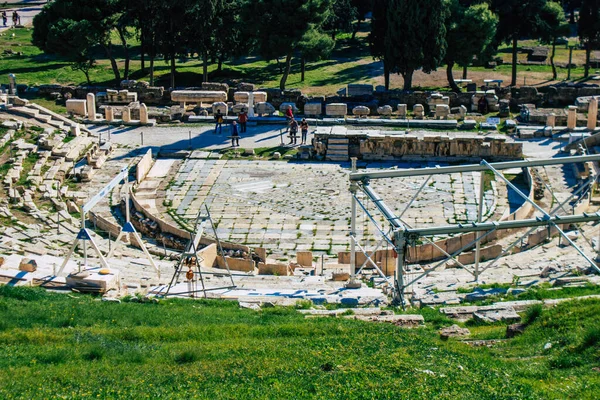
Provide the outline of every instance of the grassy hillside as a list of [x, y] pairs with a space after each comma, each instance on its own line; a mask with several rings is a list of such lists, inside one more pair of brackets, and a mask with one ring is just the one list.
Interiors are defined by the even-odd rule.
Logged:
[[[595, 398], [600, 391], [600, 301], [571, 302], [543, 312], [522, 336], [490, 347], [472, 347], [457, 341], [440, 342], [435, 329], [451, 323], [434, 310], [424, 310], [428, 327], [409, 330], [390, 325], [331, 318], [305, 319], [293, 309], [273, 308], [257, 312], [239, 309], [235, 302], [170, 300], [157, 303], [108, 303], [86, 296], [51, 294], [40, 290], [2, 286], [0, 290], [0, 398], [181, 398], [234, 399], [317, 398], [506, 399]], [[475, 338], [496, 338], [504, 336], [504, 325], [470, 327]], [[545, 343], [552, 343], [551, 349], [544, 350]]]
[[[307, 95], [330, 95], [349, 83], [383, 84], [383, 67], [381, 62], [376, 61], [370, 56], [367, 39], [369, 24], [365, 22], [355, 41], [350, 40], [350, 34], [339, 34], [335, 49], [328, 59], [307, 64], [305, 80], [301, 81], [300, 62], [297, 57], [293, 58], [291, 73], [287, 82], [287, 88], [300, 88]], [[8, 73], [16, 73], [18, 82], [32, 85], [53, 83], [78, 85], [86, 83], [83, 73], [72, 70], [68, 62], [56, 56], [45, 54], [31, 44], [32, 29], [10, 29], [0, 39], [0, 83], [8, 84]], [[209, 67], [210, 81], [249, 81], [263, 87], [279, 87], [281, 72], [275, 60], [268, 62], [256, 56], [250, 55], [227, 61], [220, 72], [214, 62]], [[190, 58], [177, 60], [176, 86], [200, 86], [202, 79], [202, 61]], [[552, 73], [549, 65], [518, 66], [519, 75], [518, 84], [551, 84]], [[506, 85], [510, 82], [511, 66], [506, 63], [493, 70], [480, 67], [469, 68], [468, 78], [481, 85], [484, 79], [504, 79]], [[435, 89], [448, 88], [445, 67], [441, 67], [429, 75], [416, 70], [413, 83], [416, 88]], [[90, 72], [92, 83], [98, 85], [114, 85], [114, 78], [109, 61], [101, 50], [97, 49], [97, 67]], [[132, 38], [131, 51], [133, 55], [130, 78], [149, 80], [149, 71], [142, 72], [138, 44]], [[163, 59], [157, 59], [155, 65], [156, 84], [167, 87], [169, 83], [169, 66]], [[572, 79], [577, 80], [583, 76], [584, 50], [575, 50], [573, 60], [579, 67], [572, 70]], [[563, 46], [557, 49], [556, 63], [567, 63], [569, 51]], [[121, 46], [115, 45], [115, 54], [122, 73], [124, 68], [123, 53]], [[403, 83], [400, 75], [394, 74], [391, 78], [391, 88], [401, 88]], [[512, 59], [508, 47], [501, 47], [498, 55], [508, 62]], [[558, 80], [566, 79], [567, 69], [558, 69]], [[519, 46], [535, 46], [537, 41], [520, 41]], [[462, 76], [462, 69], [455, 68], [455, 78]], [[527, 55], [519, 54], [520, 61], [525, 61]], [[3, 54], [9, 50], [16, 54]], [[119, 43], [115, 37], [114, 43]]]

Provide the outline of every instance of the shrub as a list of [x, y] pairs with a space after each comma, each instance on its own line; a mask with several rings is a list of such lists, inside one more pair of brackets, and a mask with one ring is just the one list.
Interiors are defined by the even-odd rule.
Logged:
[[540, 304], [536, 304], [527, 308], [523, 317], [522, 320], [524, 324], [529, 325], [531, 324], [542, 314], [543, 310], [543, 306]]
[[102, 359], [104, 355], [104, 349], [100, 347], [96, 346], [91, 349], [87, 352], [83, 354], [83, 359], [91, 361], [98, 360]]
[[197, 361], [198, 357], [198, 356], [195, 352], [190, 350], [187, 350], [180, 353], [175, 356], [174, 361], [179, 364], [183, 364], [190, 363]]
[[592, 347], [599, 343], [600, 343], [600, 328], [598, 327], [592, 327], [585, 332], [582, 343], [580, 347], [582, 349], [584, 349]]

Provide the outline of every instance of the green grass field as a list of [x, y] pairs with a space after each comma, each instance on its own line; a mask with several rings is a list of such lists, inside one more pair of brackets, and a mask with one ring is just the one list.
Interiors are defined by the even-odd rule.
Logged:
[[[595, 399], [600, 390], [600, 301], [592, 300], [565, 303], [540, 313], [522, 336], [487, 347], [472, 347], [454, 340], [441, 342], [435, 329], [452, 323], [434, 310], [422, 310], [427, 322], [427, 328], [403, 329], [391, 325], [354, 321], [340, 318], [306, 319], [291, 308], [271, 308], [258, 312], [240, 309], [236, 302], [168, 300], [157, 303], [106, 303], [89, 296], [54, 294], [38, 289], [1, 287], [0, 292], [0, 399], [97, 398], [128, 398], [278, 399], [282, 398], [389, 399]], [[492, 339], [504, 337], [505, 325], [472, 326], [473, 338]], [[544, 350], [545, 343], [552, 343], [551, 349]]]

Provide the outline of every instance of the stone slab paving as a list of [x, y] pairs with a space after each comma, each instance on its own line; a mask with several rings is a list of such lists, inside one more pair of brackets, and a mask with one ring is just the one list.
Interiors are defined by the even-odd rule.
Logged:
[[[192, 223], [205, 202], [218, 226], [217, 232], [221, 239], [266, 248], [275, 256], [285, 260], [299, 250], [306, 250], [333, 255], [349, 248], [350, 203], [348, 176], [348, 169], [334, 163], [293, 163], [251, 160], [221, 160], [187, 159], [181, 163], [177, 174], [171, 180], [166, 196], [171, 209], [180, 217]], [[432, 177], [404, 217], [405, 222], [412, 226], [442, 225], [476, 220], [478, 211], [479, 172]], [[424, 177], [372, 181], [372, 185], [397, 214], [401, 214], [409, 200], [423, 183]], [[499, 192], [496, 183], [484, 193], [484, 220], [505, 208], [507, 204], [505, 187]], [[361, 242], [373, 243], [380, 238], [380, 233], [363, 212], [359, 210], [357, 236]], [[412, 164], [372, 163], [367, 167], [388, 168], [394, 165], [404, 169]], [[365, 196], [358, 194], [370, 212], [375, 212], [375, 207]], [[376, 221], [383, 223], [383, 217], [375, 214]]]

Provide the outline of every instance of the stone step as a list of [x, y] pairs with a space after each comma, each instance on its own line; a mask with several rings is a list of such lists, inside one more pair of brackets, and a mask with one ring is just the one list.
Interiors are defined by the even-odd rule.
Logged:
[[339, 155], [341, 156], [334, 155], [336, 156], [329, 156], [329, 154], [326, 158], [327, 160], [332, 161], [348, 161], [349, 157], [347, 156], [348, 155], [344, 156]]
[[348, 138], [334, 138], [330, 137], [329, 139], [328, 137], [328, 145], [337, 144], [345, 144], [347, 145], [349, 141]]
[[347, 148], [344, 152], [344, 150], [333, 150], [329, 149], [326, 154], [329, 155], [334, 155], [332, 154], [339, 155], [348, 155], [348, 153]]
[[38, 114], [33, 118], [36, 119], [38, 121], [45, 123], [50, 123], [51, 119], [51, 117], [47, 115]]
[[9, 111], [14, 112], [20, 114], [26, 115], [30, 117], [34, 117], [40, 114], [37, 110], [26, 107], [13, 107], [9, 109]]

